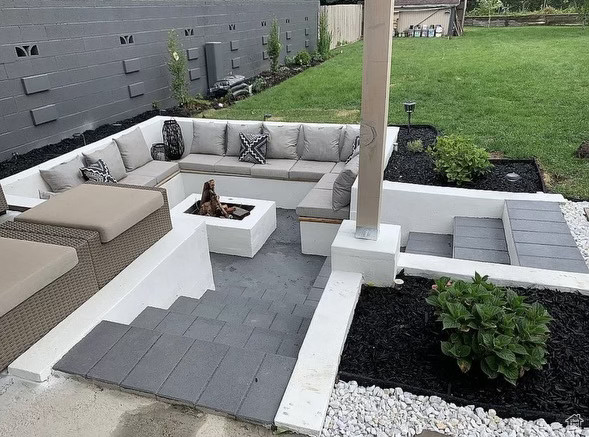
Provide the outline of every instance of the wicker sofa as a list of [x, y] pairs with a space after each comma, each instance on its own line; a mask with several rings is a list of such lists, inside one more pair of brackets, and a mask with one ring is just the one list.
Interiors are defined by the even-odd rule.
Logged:
[[0, 215], [5, 215], [8, 210], [8, 205], [4, 194], [1, 185], [0, 188]]
[[[0, 227], [0, 258], [5, 257], [0, 266], [3, 287], [0, 291], [2, 302], [0, 306], [0, 371], [99, 290], [88, 242], [81, 238], [77, 238], [43, 234], [33, 232], [30, 225], [22, 224], [17, 230], [5, 225]], [[39, 253], [48, 250], [44, 265], [28, 262], [34, 257], [39, 260]], [[63, 248], [72, 248], [76, 253], [64, 252]], [[47, 277], [47, 270], [53, 270], [54, 276]], [[24, 242], [32, 242], [27, 246], [21, 248]], [[66, 260], [59, 260], [60, 256], [65, 256]]]

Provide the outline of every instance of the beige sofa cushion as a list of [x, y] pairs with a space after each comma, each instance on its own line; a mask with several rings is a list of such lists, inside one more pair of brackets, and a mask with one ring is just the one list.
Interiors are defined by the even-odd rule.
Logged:
[[85, 164], [81, 156], [76, 156], [75, 158], [67, 162], [58, 165], [48, 170], [40, 169], [40, 175], [49, 186], [54, 193], [61, 193], [84, 183], [84, 179], [80, 169], [85, 166]]
[[83, 154], [88, 165], [96, 164], [101, 158], [107, 166], [112, 176], [118, 181], [122, 180], [127, 176], [127, 172], [117, 145], [112, 141], [108, 146], [90, 153], [85, 153]]
[[283, 179], [288, 180], [289, 176], [289, 172], [292, 167], [296, 164], [297, 160], [281, 159], [267, 159], [265, 164], [257, 164], [253, 166], [251, 170], [251, 174], [253, 177], [268, 178]]
[[127, 174], [127, 177], [119, 181], [120, 184], [133, 185], [139, 186], [154, 187], [157, 185], [157, 181], [155, 177], [151, 176], [141, 175], [137, 174], [133, 171]]
[[115, 185], [102, 185], [84, 184], [52, 198], [16, 217], [15, 221], [61, 226], [78, 229], [97, 230], [103, 243], [109, 242], [163, 206], [164, 202], [161, 192], [157, 191], [119, 187]]
[[34, 242], [4, 238], [0, 238], [0, 317], [16, 307], [30, 297], [75, 267], [78, 263], [77, 253], [74, 248], [70, 247]]
[[296, 212], [299, 217], [321, 218], [330, 219], [348, 219], [350, 212], [349, 207], [343, 208], [335, 212], [332, 207], [332, 190], [313, 188], [296, 208]]
[[215, 164], [221, 160], [223, 156], [205, 154], [191, 153], [181, 160], [178, 163], [181, 170], [211, 172], [215, 172]]
[[291, 169], [289, 173], [289, 178], [292, 180], [315, 181], [319, 181], [325, 173], [330, 173], [335, 165], [335, 162], [327, 162], [311, 161], [299, 160]]
[[143, 166], [136, 169], [133, 173], [137, 175], [147, 176], [155, 178], [157, 183], [158, 184], [162, 182], [175, 173], [179, 172], [179, 167], [178, 163], [174, 162], [159, 161], [153, 160]]
[[122, 135], [114, 140], [120, 152], [124, 164], [127, 171], [132, 171], [146, 164], [152, 160], [150, 149], [147, 144], [140, 128], [136, 128], [126, 134]]

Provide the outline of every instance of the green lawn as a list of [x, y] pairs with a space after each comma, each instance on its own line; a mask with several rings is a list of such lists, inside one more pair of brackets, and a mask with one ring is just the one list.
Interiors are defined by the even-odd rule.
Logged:
[[[573, 158], [573, 152], [583, 140], [589, 140], [589, 30], [569, 27], [525, 27], [527, 28], [468, 29], [463, 37], [451, 39], [395, 39], [393, 45], [389, 123], [397, 124], [407, 122], [401, 103], [408, 98], [418, 101], [414, 122], [433, 124], [446, 133], [460, 133], [470, 135], [490, 151], [503, 151], [508, 157], [520, 158], [536, 156], [549, 177], [549, 184], [553, 190], [575, 198], [589, 198], [589, 163]], [[360, 118], [362, 55], [362, 42], [341, 48], [341, 53], [332, 59], [256, 96], [240, 102], [230, 108], [207, 115], [220, 118], [261, 119], [269, 112], [277, 119], [293, 121], [358, 122]]]

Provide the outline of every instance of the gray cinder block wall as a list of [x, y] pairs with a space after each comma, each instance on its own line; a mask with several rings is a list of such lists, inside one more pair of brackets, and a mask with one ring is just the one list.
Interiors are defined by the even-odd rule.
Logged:
[[164, 108], [175, 104], [170, 98], [167, 47], [168, 31], [175, 29], [188, 57], [190, 92], [204, 94], [208, 86], [204, 46], [206, 42], [222, 42], [222, 72], [239, 74], [250, 77], [270, 67], [267, 57], [267, 37], [274, 16], [280, 21], [283, 56], [295, 54], [302, 49], [315, 50], [317, 41], [318, 0], [43, 0], [0, 0], [0, 160], [55, 142], [79, 132], [135, 115], [150, 109], [155, 100]]

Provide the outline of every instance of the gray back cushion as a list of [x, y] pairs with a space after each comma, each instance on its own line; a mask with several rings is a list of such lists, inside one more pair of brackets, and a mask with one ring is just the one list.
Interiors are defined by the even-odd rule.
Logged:
[[212, 155], [225, 155], [226, 133], [227, 121], [211, 120], [205, 121], [193, 121], [193, 139], [191, 149], [191, 153], [207, 154]]
[[349, 205], [351, 201], [351, 189], [358, 174], [359, 168], [359, 155], [357, 155], [346, 165], [333, 184], [332, 197], [332, 208], [337, 211]]
[[303, 124], [304, 146], [301, 159], [314, 161], [333, 162], [338, 162], [340, 151], [339, 145], [342, 126], [338, 125], [324, 126], [319, 126]]
[[262, 133], [262, 122], [247, 122], [231, 121], [227, 123], [227, 147], [226, 156], [239, 156], [241, 145], [239, 134], [242, 133], [245, 135], [258, 135]]
[[268, 135], [268, 141], [267, 158], [274, 159], [298, 159], [297, 150], [297, 144], [299, 135], [300, 125], [296, 124], [263, 123], [263, 133]]
[[80, 170], [85, 164], [81, 156], [77, 156], [70, 161], [58, 165], [48, 170], [40, 170], [40, 175], [49, 186], [54, 193], [60, 193], [82, 184], [85, 181]]
[[360, 135], [360, 125], [346, 125], [343, 137], [343, 142], [340, 154], [340, 161], [346, 161], [352, 152], [354, 140]]
[[153, 160], [149, 148], [139, 127], [130, 132], [115, 139], [114, 140], [118, 148], [125, 167], [128, 172], [132, 171], [144, 165]]
[[86, 160], [87, 165], [96, 164], [101, 158], [107, 166], [111, 174], [118, 182], [127, 176], [127, 173], [121, 155], [117, 146], [113, 141], [106, 147], [90, 153], [85, 153], [83, 154]]

